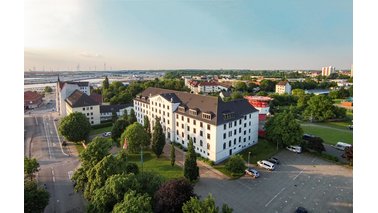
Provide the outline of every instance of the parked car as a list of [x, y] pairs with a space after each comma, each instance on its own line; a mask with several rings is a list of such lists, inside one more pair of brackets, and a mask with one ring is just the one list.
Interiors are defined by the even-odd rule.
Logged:
[[303, 207], [298, 207], [295, 212], [296, 213], [308, 213], [308, 211]]
[[346, 150], [345, 149], [345, 148], [350, 147], [353, 145], [342, 142], [337, 142], [337, 144], [333, 147], [342, 151]]
[[272, 163], [266, 160], [262, 160], [257, 162], [258, 166], [259, 166], [268, 170], [274, 171], [273, 170], [275, 169], [275, 165]]
[[298, 153], [298, 154], [302, 152], [302, 147], [298, 146], [291, 145], [291, 146], [286, 147], [286, 149], [293, 152]]
[[279, 160], [278, 159], [274, 157], [270, 157], [270, 158], [266, 160], [268, 161], [275, 164], [280, 164]]
[[255, 178], [258, 178], [260, 175], [258, 171], [250, 167], [246, 169], [245, 172], [247, 174]]
[[316, 137], [315, 135], [307, 134], [303, 134], [303, 137], [301, 137], [305, 140], [306, 140]]
[[105, 137], [107, 137], [111, 136], [111, 132], [104, 132], [102, 135]]

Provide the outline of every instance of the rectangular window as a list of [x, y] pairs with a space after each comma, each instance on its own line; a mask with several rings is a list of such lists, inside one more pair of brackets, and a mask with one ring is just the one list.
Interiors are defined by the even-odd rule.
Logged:
[[200, 122], [200, 126], [202, 129], [203, 125], [202, 122]]
[[168, 111], [167, 114], [168, 118], [170, 115]]
[[179, 125], [179, 123], [177, 121], [176, 124], [177, 128]]
[[201, 139], [200, 142], [200, 146], [203, 146], [203, 143]]
[[229, 128], [233, 127], [232, 126], [232, 122], [229, 123]]
[[244, 131], [244, 135], [246, 135], [246, 131]]
[[223, 134], [223, 139], [226, 139], [226, 133]]
[[85, 111], [85, 108], [83, 106], [83, 111]]
[[169, 120], [167, 120], [167, 123], [170, 124]]
[[190, 140], [190, 136], [188, 134], [187, 136], [187, 140]]
[[93, 112], [91, 112], [91, 115], [93, 115]]
[[251, 126], [251, 121], [249, 121], [249, 126]]
[[249, 118], [251, 118], [251, 114], [249, 114]]
[[242, 121], [240, 118], [239, 123], [240, 126], [242, 122]]
[[179, 131], [178, 130], [176, 131], [177, 135], [179, 135]]
[[239, 142], [241, 142], [241, 137], [239, 137]]
[[197, 138], [193, 137], [193, 143], [196, 143], [196, 139]]
[[200, 131], [200, 136], [203, 136], [203, 131]]
[[187, 127], [187, 131], [190, 131], [190, 127], [188, 125]]
[[243, 138], [243, 142], [246, 142], [246, 138]]
[[237, 130], [235, 128], [234, 133], [235, 136], [237, 134]]
[[190, 119], [188, 118], [187, 117], [187, 122], [190, 123]]
[[196, 120], [193, 119], [193, 125], [196, 125]]
[[234, 145], [236, 145], [236, 137], [234, 140]]
[[184, 138], [184, 132], [182, 132], [182, 138]]
[[237, 124], [237, 121], [234, 121], [234, 126], [238, 125]]
[[165, 110], [165, 105], [163, 103], [163, 107]]
[[168, 111], [169, 109], [169, 104], [167, 107]]
[[226, 124], [224, 124], [224, 130], [226, 130]]
[[244, 123], [244, 127], [246, 127], [246, 123]]
[[232, 135], [232, 131], [228, 131], [230, 132], [228, 134], [230, 138]]
[[184, 116], [181, 116], [182, 120], [183, 122], [184, 120]]
[[211, 125], [207, 124], [207, 129], [210, 130], [210, 126]]
[[193, 128], [193, 133], [196, 134], [196, 130], [197, 129]]
[[210, 139], [210, 134], [208, 132], [207, 137], [207, 139]]
[[178, 119], [178, 114], [176, 114], [176, 119]]
[[249, 133], [251, 133], [251, 129], [249, 129]]
[[182, 126], [182, 129], [184, 129], [184, 124], [180, 125]]
[[93, 108], [94, 107], [90, 107], [91, 111]]
[[229, 147], [231, 147], [231, 139], [229, 142]]
[[239, 133], [241, 133], [241, 128], [239, 128]]

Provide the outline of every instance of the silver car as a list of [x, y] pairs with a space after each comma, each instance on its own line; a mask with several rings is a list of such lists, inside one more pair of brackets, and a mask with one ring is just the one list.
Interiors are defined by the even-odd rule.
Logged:
[[260, 175], [258, 171], [252, 168], [247, 168], [245, 171], [245, 173], [255, 178], [258, 178]]

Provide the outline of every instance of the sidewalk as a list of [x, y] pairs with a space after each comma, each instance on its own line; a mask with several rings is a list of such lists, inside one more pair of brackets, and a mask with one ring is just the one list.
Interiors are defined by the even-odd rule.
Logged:
[[[219, 179], [229, 179], [228, 177], [219, 171], [215, 169], [209, 165], [204, 162], [197, 160], [197, 164], [199, 168], [200, 177], [205, 177]], [[176, 147], [175, 148], [175, 159], [176, 159], [175, 163], [179, 166], [183, 167], [184, 163], [184, 153], [183, 151]], [[168, 158], [170, 158], [171, 146], [170, 142], [166, 142], [166, 143], [163, 150], [163, 155], [167, 157]]]

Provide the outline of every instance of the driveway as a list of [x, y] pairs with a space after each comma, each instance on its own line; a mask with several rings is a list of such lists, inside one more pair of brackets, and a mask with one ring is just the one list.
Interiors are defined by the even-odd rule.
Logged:
[[210, 193], [214, 196], [217, 206], [221, 207], [224, 202], [233, 208], [235, 213], [240, 212], [294, 212], [298, 206], [303, 206], [310, 212], [353, 212], [353, 183], [352, 170], [306, 154], [297, 154], [284, 150], [275, 156], [280, 159], [281, 163], [276, 170], [272, 172], [259, 168], [256, 169], [260, 171], [260, 177], [256, 179], [246, 176], [236, 180], [224, 180], [208, 177], [201, 177], [199, 181], [195, 186], [195, 193], [204, 198]]

